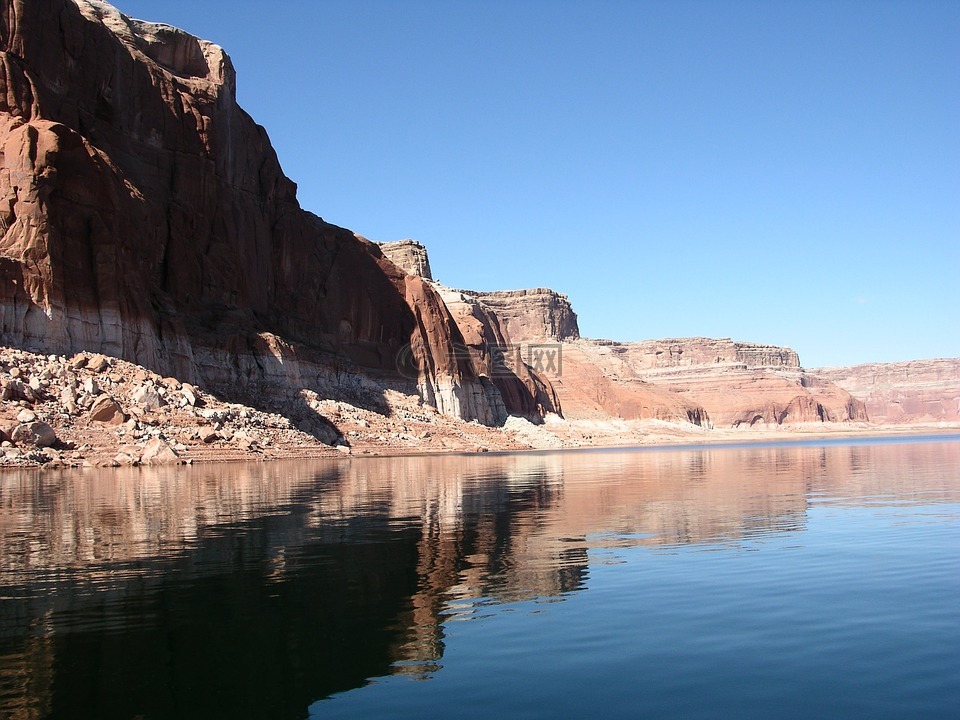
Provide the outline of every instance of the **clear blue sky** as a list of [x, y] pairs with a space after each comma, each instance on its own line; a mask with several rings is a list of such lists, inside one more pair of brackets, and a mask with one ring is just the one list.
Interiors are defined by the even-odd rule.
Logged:
[[570, 296], [585, 336], [626, 340], [701, 335], [792, 346], [807, 367], [960, 355], [960, 1], [822, 2], [481, 0], [276, 0], [114, 0], [127, 15], [176, 25], [224, 46], [238, 70], [238, 101], [268, 131], [287, 175], [298, 183], [302, 207], [377, 241], [412, 237], [428, 245], [435, 276], [446, 285], [480, 290], [549, 286]]

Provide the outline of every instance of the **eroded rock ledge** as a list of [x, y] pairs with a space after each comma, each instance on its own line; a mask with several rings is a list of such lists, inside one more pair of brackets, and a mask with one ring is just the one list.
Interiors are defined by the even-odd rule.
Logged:
[[404, 240], [378, 243], [382, 252], [389, 260], [409, 274], [429, 280], [433, 280], [427, 250], [420, 242], [410, 239]]

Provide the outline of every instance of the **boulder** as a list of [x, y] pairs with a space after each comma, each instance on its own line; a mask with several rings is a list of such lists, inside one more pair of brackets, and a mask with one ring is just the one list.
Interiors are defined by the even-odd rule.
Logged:
[[88, 360], [86, 367], [90, 372], [97, 373], [101, 373], [109, 367], [109, 362], [107, 358], [100, 354], [96, 354]]
[[180, 390], [182, 396], [188, 405], [192, 407], [197, 407], [202, 406], [203, 402], [200, 398], [198, 393], [195, 387], [187, 383], [184, 383]]
[[55, 444], [58, 440], [55, 430], [47, 423], [37, 421], [18, 425], [13, 430], [11, 434], [11, 438], [14, 443], [18, 445], [32, 445], [38, 447], [49, 447]]
[[131, 398], [139, 407], [148, 412], [156, 411], [166, 403], [156, 388], [153, 385], [145, 384], [133, 392]]
[[125, 422], [126, 418], [119, 403], [111, 397], [107, 395], [101, 395], [93, 404], [90, 409], [88, 418], [92, 421], [112, 425], [119, 425]]
[[147, 442], [143, 449], [140, 459], [141, 464], [149, 465], [175, 464], [180, 462], [179, 457], [175, 450], [168, 444], [164, 441], [158, 438], [153, 438]]
[[215, 428], [211, 426], [205, 426], [197, 429], [197, 437], [203, 442], [209, 444], [221, 439]]

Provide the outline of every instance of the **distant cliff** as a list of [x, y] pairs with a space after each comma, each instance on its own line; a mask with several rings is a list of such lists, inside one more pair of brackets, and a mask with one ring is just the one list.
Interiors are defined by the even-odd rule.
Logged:
[[883, 424], [916, 424], [950, 422], [960, 423], [960, 358], [910, 361], [906, 362], [865, 364], [847, 367], [819, 368], [810, 372], [840, 386], [865, 403], [871, 422]]
[[495, 311], [505, 326], [506, 333], [511, 342], [523, 342], [535, 340], [573, 340], [580, 337], [577, 317], [566, 295], [544, 288], [536, 288], [523, 290], [482, 292], [466, 290], [461, 291], [474, 297]]
[[433, 280], [426, 247], [417, 241], [409, 239], [404, 240], [379, 243], [380, 249], [389, 260], [409, 274], [421, 277], [428, 280]]
[[790, 348], [733, 341], [728, 339], [695, 338], [665, 339], [628, 343], [607, 342], [612, 352], [631, 358], [632, 367], [646, 372], [703, 366], [740, 366], [746, 368], [774, 367], [783, 368], [800, 368], [800, 361], [796, 352]]
[[[606, 406], [615, 416], [624, 417], [618, 395], [626, 392], [635, 393], [642, 388], [647, 396], [644, 415], [664, 419], [675, 415], [679, 403], [689, 409], [685, 412], [695, 424], [734, 428], [769, 427], [801, 423], [865, 422], [868, 418], [863, 403], [841, 388], [802, 369], [796, 352], [788, 348], [739, 342], [727, 339], [688, 338], [632, 342], [582, 340], [564, 348], [565, 371], [560, 396], [569, 417], [575, 412], [574, 403], [564, 395], [577, 387], [581, 395], [589, 395], [596, 388], [609, 387], [604, 394], [615, 399]], [[654, 411], [650, 388], [672, 399], [664, 411]], [[582, 381], [570, 373], [574, 367], [580, 368], [579, 373], [589, 379]], [[601, 382], [591, 378], [585, 367], [596, 368], [591, 373], [602, 377]]]

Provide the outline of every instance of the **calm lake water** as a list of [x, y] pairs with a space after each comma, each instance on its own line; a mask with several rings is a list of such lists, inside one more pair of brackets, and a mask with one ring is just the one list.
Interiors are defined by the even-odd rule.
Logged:
[[572, 718], [587, 717], [888, 718], [960, 718], [960, 436], [895, 441], [339, 461], [52, 473], [0, 472], [0, 711], [2, 718]]

